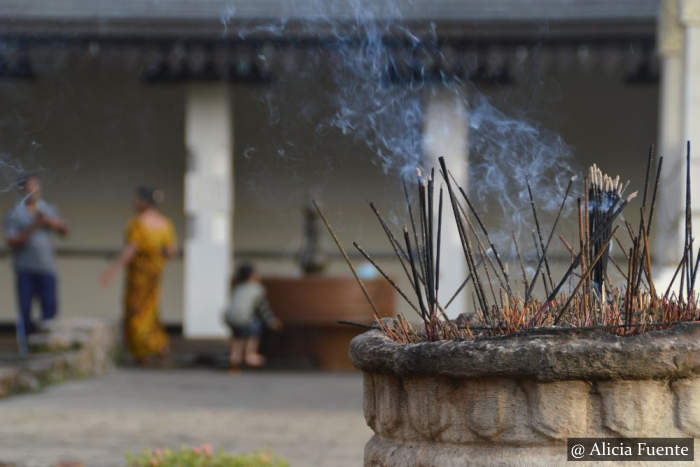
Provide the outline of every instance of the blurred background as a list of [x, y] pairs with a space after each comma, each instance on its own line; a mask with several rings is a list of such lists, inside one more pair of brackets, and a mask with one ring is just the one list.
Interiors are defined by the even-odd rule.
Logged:
[[[700, 93], [693, 85], [700, 77], [700, 8], [694, 0], [444, 0], [340, 1], [302, 0], [171, 0], [87, 1], [1, 0], [0, 7], [0, 211], [6, 213], [21, 200], [15, 183], [22, 174], [37, 173], [44, 184], [44, 197], [57, 207], [71, 228], [70, 236], [55, 241], [61, 318], [89, 317], [117, 323], [122, 313], [122, 280], [101, 289], [97, 277], [121, 251], [135, 187], [144, 184], [160, 188], [166, 194], [160, 210], [173, 221], [180, 251], [164, 272], [160, 316], [182, 352], [195, 352], [192, 342], [224, 342], [229, 334], [221, 318], [234, 268], [245, 261], [256, 264], [264, 279], [273, 309], [285, 323], [285, 330], [263, 343], [277, 367], [347, 369], [346, 345], [358, 329], [336, 325], [339, 318], [369, 324], [372, 317], [346, 267], [309, 203], [316, 198], [347, 248], [357, 239], [403, 287], [409, 286], [367, 202], [374, 201], [397, 233], [407, 221], [402, 181], [413, 187], [416, 167], [428, 172], [440, 155], [474, 199], [510, 262], [515, 260], [511, 231], [521, 240], [525, 258], [534, 259], [525, 181], [532, 182], [544, 224], [549, 227], [569, 178], [596, 162], [606, 172], [632, 181], [630, 190], [641, 189], [650, 144], [665, 158], [654, 230], [654, 261], [659, 281], [664, 281], [681, 256], [684, 140], [700, 140]], [[17, 312], [9, 249], [0, 246], [0, 328], [12, 343]], [[384, 313], [414, 314], [355, 252], [352, 256], [371, 285]], [[444, 296], [449, 297], [467, 275], [454, 230], [447, 229]], [[558, 241], [551, 251], [556, 271], [567, 267], [570, 256]], [[468, 294], [461, 294], [449, 308], [451, 317], [472, 309]], [[561, 226], [564, 234], [576, 235], [571, 218]], [[634, 203], [625, 213], [633, 221], [640, 206]]]
[[[5, 115], [2, 120], [4, 193], [0, 198], [3, 212], [18, 201], [11, 182], [23, 170], [40, 170], [47, 197], [73, 226], [71, 236], [57, 244], [63, 314], [119, 316], [119, 282], [105, 292], [94, 286], [99, 273], [120, 248], [135, 186], [143, 183], [161, 188], [167, 196], [162, 209], [173, 220], [183, 246], [201, 241], [194, 230], [200, 202], [221, 219], [220, 260], [231, 264], [240, 258], [257, 262], [265, 274], [299, 276], [296, 256], [303, 244], [303, 211], [312, 197], [321, 200], [345, 241], [356, 239], [372, 251], [391, 252], [366, 202], [372, 200], [402, 223], [404, 214], [400, 181], [406, 166], [433, 166], [425, 159], [441, 149], [426, 148], [427, 107], [440, 98], [440, 87], [460, 87], [487, 100], [507, 118], [562, 140], [541, 148], [525, 147], [529, 140], [506, 126], [501, 137], [514, 156], [539, 150], [578, 173], [595, 161], [606, 171], [641, 184], [649, 145], [655, 143], [666, 159], [682, 159], [682, 105], [671, 101], [683, 88], [683, 76], [670, 76], [667, 93], [661, 92], [663, 54], [682, 59], [684, 42], [670, 36], [672, 53], [658, 47], [665, 45], [658, 1], [570, 2], [554, 1], [395, 2], [369, 6], [359, 2], [196, 2], [136, 1], [118, 5], [90, 2], [3, 2], [2, 78], [0, 92]], [[199, 313], [218, 313], [222, 303], [186, 301], [184, 297], [198, 274], [181, 258], [167, 268], [162, 311], [165, 322], [178, 325]], [[394, 110], [411, 111], [410, 122], [379, 113], [375, 129], [361, 122], [356, 136], [351, 115], [348, 127], [337, 124], [344, 111], [374, 111], [384, 103], [355, 102], [346, 94], [356, 85], [358, 101], [401, 99]], [[469, 117], [459, 127], [464, 171], [470, 158], [489, 157], [482, 151], [469, 152]], [[345, 273], [346, 267], [323, 231], [322, 244], [330, 255], [330, 272]], [[1, 296], [13, 296], [10, 268], [0, 268]], [[665, 148], [658, 140], [664, 116], [676, 132]], [[1, 320], [12, 323], [15, 311], [9, 303], [0, 310]], [[210, 138], [226, 133], [225, 146], [209, 149]], [[363, 49], [362, 40], [383, 41]], [[209, 118], [206, 108], [226, 119]], [[371, 96], [370, 87], [385, 87]], [[678, 115], [660, 110], [672, 106]], [[496, 117], [484, 116], [495, 127]]]

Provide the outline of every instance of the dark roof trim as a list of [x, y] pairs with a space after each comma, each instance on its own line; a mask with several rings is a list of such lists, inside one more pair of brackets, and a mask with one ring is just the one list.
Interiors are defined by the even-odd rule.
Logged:
[[[208, 42], [273, 41], [279, 43], [308, 43], [349, 41], [363, 36], [364, 30], [351, 24], [334, 24], [332, 28], [326, 23], [288, 23], [281, 27], [263, 21], [229, 24], [225, 28], [219, 23], [197, 21], [163, 22], [130, 20], [125, 22], [115, 21], [95, 23], [83, 21], [8, 21], [0, 16], [0, 36], [7, 38], [20, 38], [32, 41], [50, 40], [55, 41], [123, 41], [132, 42], [162, 40], [200, 40]], [[577, 40], [594, 41], [612, 39], [654, 38], [656, 30], [655, 22], [641, 21], [623, 21], [588, 22], [576, 21], [516, 22], [495, 21], [461, 22], [456, 21], [395, 23], [390, 25], [378, 24], [379, 29], [387, 40], [411, 42], [417, 36], [423, 41], [431, 41], [436, 35], [438, 40], [461, 41], [498, 41], [519, 42]]]

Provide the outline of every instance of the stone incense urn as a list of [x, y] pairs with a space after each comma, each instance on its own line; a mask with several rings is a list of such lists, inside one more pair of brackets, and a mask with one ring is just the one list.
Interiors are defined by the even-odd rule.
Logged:
[[405, 344], [395, 343], [376, 329], [355, 337], [350, 346], [350, 361], [364, 373], [364, 417], [375, 434], [365, 446], [365, 466], [560, 465], [567, 464], [566, 440], [570, 437], [694, 437], [695, 459], [700, 458], [700, 325], [684, 324], [667, 329], [628, 337], [618, 337], [600, 331], [541, 329], [527, 334], [467, 341], [446, 341]]

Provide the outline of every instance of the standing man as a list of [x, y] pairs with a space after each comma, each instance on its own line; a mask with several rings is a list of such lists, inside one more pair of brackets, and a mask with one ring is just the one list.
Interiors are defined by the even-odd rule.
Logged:
[[56, 278], [52, 234], [56, 232], [63, 236], [67, 234], [66, 224], [60, 218], [55, 208], [41, 199], [41, 184], [37, 175], [30, 175], [19, 180], [19, 187], [23, 195], [22, 199], [7, 215], [5, 225], [6, 242], [12, 253], [13, 265], [15, 271], [19, 314], [17, 324], [17, 337], [21, 354], [27, 353], [27, 335], [35, 331], [37, 326], [31, 319], [31, 305], [35, 296], [40, 299], [43, 321], [56, 317], [57, 309]]

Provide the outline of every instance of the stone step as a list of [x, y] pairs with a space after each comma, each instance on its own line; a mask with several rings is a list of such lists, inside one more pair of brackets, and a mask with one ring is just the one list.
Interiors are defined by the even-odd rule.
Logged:
[[32, 352], [28, 355], [21, 355], [15, 352], [0, 352], [0, 398], [18, 393], [38, 390], [46, 385], [72, 378], [103, 374], [113, 366], [116, 342], [115, 326], [93, 319], [67, 319], [50, 323], [42, 332], [31, 335], [29, 342]]

